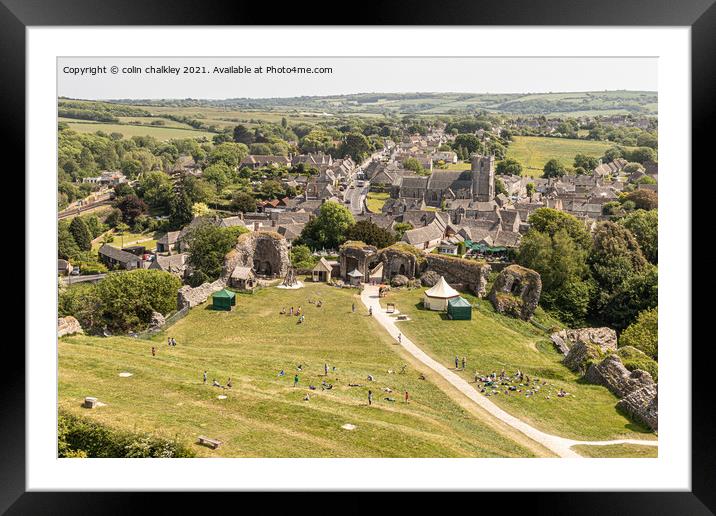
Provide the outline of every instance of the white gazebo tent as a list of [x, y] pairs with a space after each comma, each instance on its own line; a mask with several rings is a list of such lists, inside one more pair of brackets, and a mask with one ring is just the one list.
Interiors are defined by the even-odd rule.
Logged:
[[448, 284], [442, 276], [441, 276], [438, 282], [424, 293], [424, 297], [423, 302], [424, 308], [431, 310], [440, 311], [446, 310], [448, 305], [449, 300], [459, 297], [460, 294]]

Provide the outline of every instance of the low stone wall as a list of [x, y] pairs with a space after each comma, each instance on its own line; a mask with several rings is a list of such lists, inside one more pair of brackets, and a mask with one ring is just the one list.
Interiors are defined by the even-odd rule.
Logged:
[[180, 288], [178, 292], [177, 307], [180, 310], [186, 307], [192, 308], [206, 301], [210, 295], [226, 287], [226, 281], [221, 278], [211, 283], [205, 283], [197, 287], [191, 287], [187, 285]]
[[584, 378], [590, 383], [598, 384], [606, 386], [609, 390], [619, 398], [623, 398], [628, 396], [637, 390], [647, 386], [654, 386], [655, 384], [652, 377], [648, 372], [640, 370], [630, 371], [624, 366], [618, 356], [613, 354], [608, 356], [599, 363], [594, 363], [590, 365]]
[[658, 392], [657, 385], [646, 386], [636, 390], [618, 402], [617, 407], [628, 415], [633, 419], [645, 425], [655, 431], [658, 431]]
[[469, 290], [479, 297], [484, 297], [486, 293], [487, 279], [489, 273], [491, 269], [487, 263], [475, 260], [470, 260], [442, 255], [432, 254], [426, 255], [427, 270], [435, 272], [444, 277], [447, 282], [456, 289]]
[[83, 329], [81, 328], [80, 324], [77, 319], [72, 316], [67, 316], [62, 318], [58, 318], [58, 337], [61, 337], [65, 335], [69, 335], [77, 333], [83, 333]]

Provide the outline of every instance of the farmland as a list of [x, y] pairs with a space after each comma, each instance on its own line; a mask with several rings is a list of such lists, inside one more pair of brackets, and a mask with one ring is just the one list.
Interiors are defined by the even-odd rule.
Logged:
[[616, 144], [612, 142], [575, 139], [525, 136], [515, 136], [508, 147], [507, 157], [515, 159], [523, 165], [523, 175], [537, 177], [542, 175], [544, 164], [551, 159], [557, 159], [565, 165], [572, 166], [575, 155], [579, 153], [595, 157], [601, 157], [606, 150]]

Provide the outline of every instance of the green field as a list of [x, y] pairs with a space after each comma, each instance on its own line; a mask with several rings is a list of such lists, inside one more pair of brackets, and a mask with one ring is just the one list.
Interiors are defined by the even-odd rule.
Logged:
[[366, 204], [369, 211], [373, 213], [381, 213], [383, 206], [387, 200], [391, 196], [386, 192], [369, 192], [366, 197]]
[[81, 133], [93, 133], [98, 131], [102, 131], [108, 134], [115, 132], [120, 133], [126, 138], [134, 136], [151, 136], [160, 140], [164, 140], [190, 138], [204, 138], [210, 141], [214, 135], [213, 133], [191, 129], [164, 126], [160, 127], [145, 125], [137, 125], [97, 122], [72, 120], [73, 119], [60, 119], [60, 121], [67, 123], [71, 129]]
[[[110, 230], [103, 235], [109, 234], [114, 237], [113, 241], [107, 244], [113, 247], [121, 248], [133, 245], [144, 245], [148, 250], [155, 249], [157, 240], [161, 235], [155, 232], [135, 233], [129, 231], [121, 235], [117, 234], [114, 230]], [[92, 241], [92, 251], [97, 251], [102, 245], [102, 236]]]
[[574, 139], [523, 136], [514, 136], [512, 141], [508, 147], [507, 157], [515, 159], [523, 165], [523, 175], [538, 177], [542, 175], [544, 166], [547, 161], [554, 158], [560, 161], [567, 166], [573, 166], [574, 156], [579, 153], [595, 157], [601, 157], [606, 150], [616, 144], [612, 142]]
[[[653, 438], [654, 434], [620, 414], [614, 407], [618, 399], [602, 386], [586, 384], [574, 373], [561, 364], [562, 355], [558, 353], [545, 333], [529, 323], [497, 314], [489, 302], [467, 295], [463, 296], [477, 306], [470, 321], [448, 321], [442, 313], [422, 309], [422, 289], [390, 293], [386, 301], [395, 303], [398, 310], [410, 317], [410, 321], [398, 323], [401, 330], [422, 349], [447, 367], [454, 368], [454, 357], [467, 357], [467, 371], [458, 371], [468, 382], [473, 382], [475, 370], [484, 375], [504, 370], [513, 375], [518, 368], [528, 376], [548, 382], [538, 394], [530, 398], [515, 392], [506, 395], [502, 392], [489, 398], [504, 409], [546, 432], [581, 440], [607, 440], [623, 438]], [[555, 395], [561, 387], [571, 395], [560, 399]]]
[[572, 447], [573, 450], [586, 457], [601, 458], [622, 458], [626, 457], [635, 458], [658, 458], [658, 446], [648, 446], [629, 444], [616, 444], [614, 445], [602, 445], [598, 446], [582, 445], [576, 445]]
[[[548, 451], [493, 418], [397, 346], [362, 307], [356, 291], [309, 283], [301, 290], [266, 288], [254, 294], [238, 295], [234, 312], [213, 311], [205, 304], [192, 309], [186, 317], [151, 341], [120, 337], [68, 336], [59, 341], [59, 407], [120, 429], [153, 432], [185, 441], [201, 456], [248, 457], [522, 457], [551, 455]], [[216, 451], [193, 444], [200, 434], [221, 440], [224, 444]], [[297, 318], [279, 314], [281, 307], [304, 306], [305, 324], [297, 324]], [[106, 405], [90, 411], [80, 407], [85, 396], [95, 396]], [[215, 377], [223, 385], [231, 376], [234, 388], [225, 390], [209, 386]], [[303, 364], [298, 387], [292, 387], [297, 364]], [[167, 335], [176, 338], [178, 345], [172, 349], [166, 346]], [[375, 393], [373, 406], [367, 404], [368, 387]], [[324, 363], [338, 368], [323, 377]], [[335, 386], [330, 390], [320, 390], [323, 379]], [[209, 385], [202, 384], [202, 370], [208, 370]], [[410, 403], [402, 401], [405, 389], [410, 393]], [[307, 302], [321, 298], [322, 308]], [[356, 425], [354, 431], [340, 428], [344, 424]], [[132, 372], [132, 377], [120, 378], [119, 372]], [[157, 356], [151, 357], [150, 346], [157, 346]], [[375, 382], [367, 382], [367, 374], [374, 375]], [[405, 374], [399, 374], [402, 364], [407, 364]], [[419, 373], [424, 373], [428, 380], [419, 380]], [[349, 387], [348, 383], [360, 383], [361, 387]], [[351, 312], [351, 303], [356, 303], [356, 313]], [[283, 368], [285, 377], [277, 376]]]

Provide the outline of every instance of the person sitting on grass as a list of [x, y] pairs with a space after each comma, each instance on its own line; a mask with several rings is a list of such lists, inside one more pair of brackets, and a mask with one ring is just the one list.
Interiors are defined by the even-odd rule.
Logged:
[[227, 382], [226, 387], [230, 389], [232, 388], [232, 382], [231, 378], [228, 378]]
[[286, 309], [284, 306], [280, 312], [280, 315], [285, 315], [286, 313]]
[[212, 384], [212, 386], [217, 387], [221, 387], [221, 386], [217, 381], [216, 379], [213, 379]]

